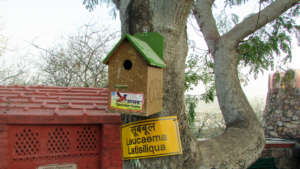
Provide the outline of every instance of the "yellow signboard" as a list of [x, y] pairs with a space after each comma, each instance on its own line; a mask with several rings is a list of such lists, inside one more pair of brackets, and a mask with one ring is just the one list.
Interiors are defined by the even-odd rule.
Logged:
[[126, 124], [121, 126], [122, 138], [122, 149], [123, 159], [126, 160], [131, 159], [146, 158], [171, 155], [182, 154], [182, 149], [179, 131], [178, 127], [177, 116], [169, 116], [167, 117], [163, 117], [134, 122]]

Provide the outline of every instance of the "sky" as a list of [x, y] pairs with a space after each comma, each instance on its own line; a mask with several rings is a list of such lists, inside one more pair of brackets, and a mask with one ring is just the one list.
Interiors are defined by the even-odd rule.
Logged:
[[116, 27], [120, 25], [118, 20], [109, 15], [110, 9], [105, 5], [97, 7], [93, 12], [89, 12], [82, 4], [82, 0], [52, 0], [48, 1], [32, 0], [21, 1], [17, 0], [0, 0], [0, 23], [4, 26], [2, 31], [8, 38], [8, 43], [9, 49], [18, 50], [24, 50], [30, 42], [34, 42], [43, 46], [49, 46], [59, 40], [63, 35], [75, 33], [79, 28], [85, 24], [93, 22], [97, 22], [104, 25]]
[[[90, 12], [82, 5], [82, 0], [4, 0], [0, 0], [0, 27], [2, 27], [1, 32], [7, 36], [8, 40], [8, 50], [5, 54], [7, 64], [10, 62], [14, 63], [17, 60], [30, 54], [31, 60], [38, 59], [32, 53], [32, 46], [30, 43], [38, 44], [42, 47], [46, 48], [59, 42], [62, 36], [74, 33], [83, 25], [89, 23], [96, 23], [102, 26], [106, 26], [115, 30], [120, 30], [120, 22], [118, 18], [114, 18], [111, 14], [112, 7], [108, 7], [107, 5], [98, 6], [94, 11]], [[251, 79], [248, 86], [244, 88], [246, 94], [250, 97], [257, 97], [264, 98], [267, 92], [268, 72], [261, 76], [257, 80]], [[293, 51], [294, 57], [292, 63], [288, 65], [291, 68], [300, 69], [300, 48], [293, 44]], [[232, 8], [230, 12], [240, 13], [243, 17], [249, 15], [257, 6], [252, 7], [238, 8]], [[193, 93], [199, 94], [201, 87], [198, 87]], [[193, 36], [195, 33], [189, 33]], [[243, 14], [239, 12], [243, 10]]]

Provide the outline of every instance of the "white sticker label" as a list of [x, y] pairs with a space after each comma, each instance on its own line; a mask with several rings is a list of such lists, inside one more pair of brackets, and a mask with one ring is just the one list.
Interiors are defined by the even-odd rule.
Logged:
[[75, 164], [60, 164], [62, 165], [54, 164], [50, 164], [52, 165], [42, 166], [41, 166], [36, 169], [77, 169], [77, 165]]

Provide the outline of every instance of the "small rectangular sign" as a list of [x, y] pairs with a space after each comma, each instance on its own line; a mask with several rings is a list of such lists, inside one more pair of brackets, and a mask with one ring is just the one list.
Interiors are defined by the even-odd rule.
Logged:
[[116, 109], [132, 111], [141, 112], [143, 111], [144, 99], [144, 95], [140, 93], [128, 93], [112, 91], [111, 93], [110, 106], [112, 109]]
[[165, 117], [156, 118], [134, 122], [126, 124], [121, 126], [122, 145], [122, 149], [123, 159], [126, 160], [131, 159], [146, 158], [164, 156], [182, 154], [182, 149], [179, 131], [178, 127], [177, 116], [169, 116]]
[[50, 164], [52, 165], [40, 166], [36, 169], [77, 169], [77, 165], [75, 164], [60, 164], [62, 165], [54, 164]]

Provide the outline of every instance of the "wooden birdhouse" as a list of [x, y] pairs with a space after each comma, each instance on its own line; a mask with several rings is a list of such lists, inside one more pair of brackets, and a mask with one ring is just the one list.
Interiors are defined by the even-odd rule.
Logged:
[[163, 70], [166, 66], [163, 59], [163, 38], [160, 34], [152, 32], [153, 33], [139, 33], [132, 35], [127, 34], [119, 41], [108, 55], [103, 62], [109, 66], [109, 83], [108, 87], [109, 91], [109, 111], [131, 114], [146, 116], [156, 113], [161, 112], [162, 108], [163, 78]]

